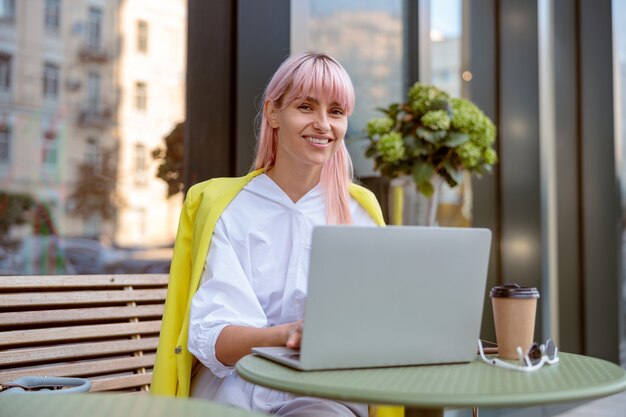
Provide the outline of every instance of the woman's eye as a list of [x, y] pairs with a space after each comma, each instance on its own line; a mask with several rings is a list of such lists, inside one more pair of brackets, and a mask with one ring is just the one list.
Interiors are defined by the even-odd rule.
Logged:
[[337, 108], [336, 109], [332, 109], [330, 113], [333, 115], [338, 116], [342, 116], [346, 113], [342, 110], [344, 109]]
[[312, 110], [312, 107], [310, 105], [306, 104], [303, 104], [297, 107], [302, 110], [308, 111]]

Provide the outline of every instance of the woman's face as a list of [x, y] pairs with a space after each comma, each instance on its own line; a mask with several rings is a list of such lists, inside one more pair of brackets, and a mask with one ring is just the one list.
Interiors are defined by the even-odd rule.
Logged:
[[336, 152], [344, 137], [347, 129], [347, 111], [337, 103], [328, 101], [322, 98], [308, 96], [291, 102], [285, 109], [277, 109], [272, 103], [268, 103], [268, 120], [271, 127], [277, 129], [278, 140], [276, 158], [276, 165], [283, 164], [294, 166], [302, 166], [321, 167]]

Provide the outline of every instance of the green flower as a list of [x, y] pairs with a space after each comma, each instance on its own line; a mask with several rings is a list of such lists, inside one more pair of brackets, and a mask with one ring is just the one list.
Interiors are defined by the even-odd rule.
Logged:
[[422, 114], [430, 110], [434, 106], [441, 108], [445, 108], [450, 98], [448, 94], [436, 87], [428, 84], [415, 83], [409, 90], [408, 93], [411, 109], [418, 114]]
[[394, 163], [404, 158], [406, 154], [406, 149], [401, 135], [397, 132], [392, 132], [383, 135], [377, 143], [377, 148], [382, 157], [383, 161], [389, 163]]
[[486, 164], [490, 165], [494, 165], [497, 161], [497, 154], [495, 150], [491, 148], [487, 148], [483, 153], [483, 159]]
[[458, 154], [460, 158], [463, 168], [468, 169], [476, 168], [481, 162], [483, 154], [480, 148], [476, 146], [470, 142], [466, 142], [466, 143], [457, 148]]
[[476, 105], [462, 98], [454, 98], [451, 100], [452, 104], [453, 117], [451, 121], [451, 128], [458, 131], [466, 133], [470, 136], [470, 141], [477, 145], [485, 148], [491, 145], [495, 140], [496, 132], [493, 124]]
[[449, 130], [451, 121], [446, 111], [442, 110], [436, 110], [434, 111], [429, 111], [421, 118], [421, 122], [427, 127], [432, 130]]
[[369, 136], [382, 135], [387, 133], [391, 131], [395, 124], [394, 120], [387, 117], [382, 117], [376, 118], [370, 120], [367, 124], [367, 129]]

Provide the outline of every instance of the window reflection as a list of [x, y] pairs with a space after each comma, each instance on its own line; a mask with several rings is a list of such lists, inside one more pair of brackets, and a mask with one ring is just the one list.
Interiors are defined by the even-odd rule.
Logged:
[[403, 0], [380, 0], [339, 2], [331, 0], [291, 0], [292, 23], [291, 43], [292, 51], [312, 50], [327, 52], [339, 60], [351, 77], [356, 91], [356, 104], [354, 112], [350, 119], [346, 143], [352, 157], [357, 177], [375, 175], [372, 168], [372, 162], [363, 156], [365, 142], [361, 140], [365, 135], [366, 124], [369, 119], [378, 115], [375, 109], [403, 99], [405, 86], [403, 85], [405, 62], [403, 51], [404, 34], [403, 15]]
[[[28, 6], [28, 13], [22, 11], [23, 2], [0, 0], [0, 274], [118, 273], [167, 272], [182, 199], [181, 193], [167, 199], [167, 183], [155, 176], [159, 161], [152, 157], [152, 151], [164, 145], [164, 139], [184, 118], [184, 84], [187, 13], [187, 0], [108, 0], [38, 1]], [[151, 48], [152, 43], [163, 48]]]
[[[428, 36], [427, 49], [420, 52], [420, 60], [425, 62], [420, 73], [420, 81], [434, 84], [454, 97], [462, 97], [462, 82], [471, 82], [471, 74], [462, 72], [462, 43], [463, 29], [462, 24], [463, 0], [421, 0], [423, 5], [422, 9], [429, 12], [428, 30], [424, 35]], [[471, 226], [472, 199], [471, 180], [470, 175], [464, 174], [463, 179], [457, 187], [451, 188], [444, 182], [441, 187], [440, 201], [437, 214], [437, 223], [446, 226]]]

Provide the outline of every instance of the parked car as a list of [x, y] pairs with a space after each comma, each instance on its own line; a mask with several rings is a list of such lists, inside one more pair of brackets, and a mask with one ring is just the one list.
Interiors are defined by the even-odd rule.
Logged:
[[17, 268], [17, 275], [56, 275], [75, 274], [76, 272], [73, 266], [66, 257], [59, 237], [52, 235], [32, 235], [24, 238], [19, 244], [16, 250]]
[[0, 275], [19, 275], [19, 258], [14, 252], [9, 249], [4, 247], [0, 247]]
[[73, 266], [76, 274], [100, 274], [107, 273], [107, 269], [108, 265], [127, 259], [130, 255], [129, 251], [124, 250], [111, 247], [97, 240], [86, 238], [74, 237], [72, 238], [62, 238], [61, 243], [66, 258]]
[[128, 258], [122, 259], [107, 265], [106, 272], [111, 273], [132, 273], [136, 274], [145, 273], [169, 273], [173, 248], [170, 247], [166, 248], [159, 248], [137, 249], [132, 250]]

